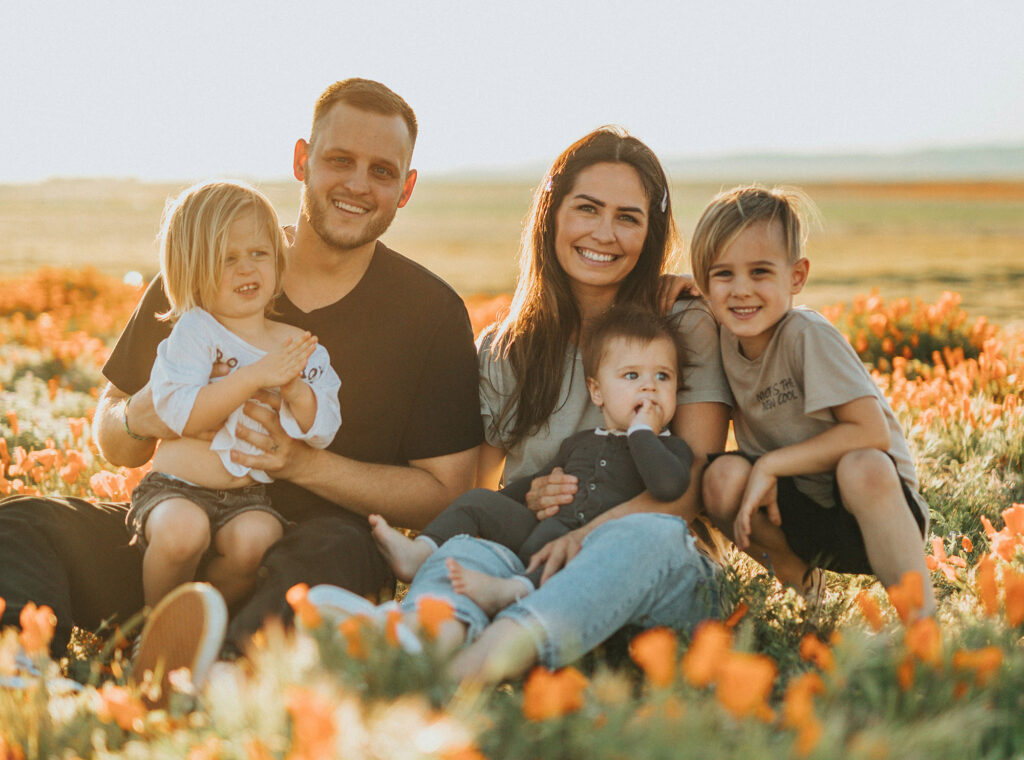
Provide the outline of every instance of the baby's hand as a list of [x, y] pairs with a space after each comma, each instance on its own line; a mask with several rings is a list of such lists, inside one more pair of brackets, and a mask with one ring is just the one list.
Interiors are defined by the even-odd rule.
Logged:
[[317, 344], [317, 339], [308, 332], [297, 338], [289, 338], [252, 365], [260, 386], [267, 388], [286, 386], [300, 376]]
[[660, 404], [646, 397], [639, 406], [634, 411], [633, 424], [644, 424], [650, 427], [656, 434], [663, 426], [663, 411]]

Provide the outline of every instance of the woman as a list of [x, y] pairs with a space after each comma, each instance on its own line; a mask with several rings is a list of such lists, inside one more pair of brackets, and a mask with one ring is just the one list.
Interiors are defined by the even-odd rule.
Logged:
[[[522, 242], [519, 280], [508, 317], [487, 331], [479, 343], [481, 407], [487, 441], [479, 454], [478, 485], [489, 488], [540, 469], [569, 434], [602, 425], [601, 412], [589, 402], [578, 347], [589, 321], [616, 302], [631, 302], [657, 309], [659, 278], [676, 243], [666, 177], [656, 157], [644, 144], [617, 128], [604, 127], [582, 138], [559, 156], [535, 194]], [[704, 454], [724, 449], [730, 399], [719, 358], [717, 331], [707, 309], [692, 299], [675, 307], [691, 356], [671, 428], [695, 451], [690, 490], [663, 515], [666, 505], [645, 493], [551, 543], [534, 556], [531, 567], [546, 563], [542, 587], [490, 619], [473, 601], [454, 592], [448, 578], [449, 558], [467, 569], [502, 577], [524, 570], [514, 553], [496, 544], [463, 536], [446, 542], [417, 573], [403, 605], [415, 605], [424, 595], [447, 598], [456, 610], [455, 639], [480, 637], [454, 659], [455, 676], [495, 680], [518, 674], [534, 662], [557, 668], [577, 658], [626, 624], [689, 627], [716, 611], [715, 564], [698, 550], [681, 517], [692, 523], [697, 514]], [[527, 503], [542, 519], [573, 499], [576, 479], [557, 473], [534, 481]]]

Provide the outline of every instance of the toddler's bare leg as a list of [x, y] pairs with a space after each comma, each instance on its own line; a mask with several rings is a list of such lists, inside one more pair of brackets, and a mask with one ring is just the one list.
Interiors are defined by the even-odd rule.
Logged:
[[436, 550], [431, 542], [411, 539], [398, 530], [390, 526], [383, 516], [374, 514], [368, 517], [372, 534], [382, 553], [398, 579], [407, 583], [411, 582], [415, 574], [426, 560]]
[[449, 557], [445, 562], [453, 590], [470, 598], [490, 617], [529, 593], [532, 587], [528, 580], [520, 576], [500, 578], [464, 567], [453, 558]]
[[247, 596], [257, 582], [257, 572], [267, 549], [282, 537], [283, 529], [279, 520], [272, 514], [259, 510], [251, 510], [238, 515], [223, 525], [217, 532], [214, 538], [215, 546], [219, 555], [210, 561], [206, 569], [206, 579], [218, 589], [224, 597], [229, 607]]
[[[716, 459], [705, 470], [702, 483], [704, 505], [715, 526], [733, 541], [733, 527], [752, 466], [747, 460], [739, 456], [724, 456]], [[780, 527], [771, 523], [761, 510], [752, 515], [750, 543], [745, 552], [756, 561], [773, 572], [782, 583], [803, 591], [809, 566], [802, 559], [792, 552]]]
[[935, 601], [925, 560], [922, 537], [916, 522], [907, 505], [898, 474], [892, 461], [885, 453], [875, 449], [864, 449], [848, 453], [839, 462], [836, 475], [844, 505], [856, 519], [863, 536], [869, 562], [879, 581], [886, 587], [898, 584], [905, 572], [914, 571], [919, 573], [923, 582], [923, 615], [934, 615]]
[[179, 585], [193, 580], [199, 563], [210, 542], [210, 524], [206, 513], [194, 503], [181, 497], [173, 497], [161, 502], [150, 512], [145, 524], [147, 547], [143, 560], [143, 586], [146, 605], [154, 605], [165, 595]]

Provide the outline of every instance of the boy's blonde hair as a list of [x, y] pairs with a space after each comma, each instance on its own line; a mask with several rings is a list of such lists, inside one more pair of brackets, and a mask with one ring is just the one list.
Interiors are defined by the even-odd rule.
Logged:
[[794, 188], [776, 187], [769, 189], [759, 185], [744, 185], [720, 193], [713, 198], [703, 212], [695, 228], [690, 253], [692, 271], [697, 285], [703, 293], [707, 294], [710, 269], [721, 252], [739, 235], [753, 223], [776, 221], [780, 223], [789, 263], [794, 263], [803, 257], [803, 247], [807, 237], [806, 226], [807, 218], [817, 219], [818, 213], [813, 203], [803, 191]]
[[[275, 211], [267, 198], [253, 187], [241, 182], [209, 181], [192, 186], [167, 203], [163, 215], [160, 234], [160, 265], [170, 309], [158, 317], [174, 322], [186, 311], [194, 307], [208, 308], [215, 298], [224, 266], [230, 225], [247, 213], [253, 213], [257, 225], [263, 225], [270, 240], [275, 266], [275, 298], [281, 291], [283, 284], [285, 238]], [[272, 298], [267, 307], [268, 314], [273, 303]]]

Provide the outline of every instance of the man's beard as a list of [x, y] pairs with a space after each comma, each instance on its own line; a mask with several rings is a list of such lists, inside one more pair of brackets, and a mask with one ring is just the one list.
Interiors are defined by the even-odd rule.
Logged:
[[[397, 206], [388, 213], [380, 213], [380, 208], [369, 213], [370, 218], [363, 230], [347, 236], [342, 236], [331, 232], [327, 219], [329, 214], [333, 211], [333, 206], [328, 208], [309, 191], [308, 184], [304, 181], [302, 195], [302, 213], [316, 234], [329, 246], [340, 251], [347, 251], [361, 247], [378, 239], [389, 227], [397, 212]], [[374, 214], [378, 214], [377, 219], [373, 218]]]

